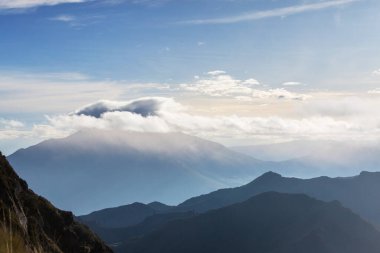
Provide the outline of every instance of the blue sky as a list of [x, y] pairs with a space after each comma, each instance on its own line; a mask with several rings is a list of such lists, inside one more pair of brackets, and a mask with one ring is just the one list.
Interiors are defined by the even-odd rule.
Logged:
[[292, 1], [243, 0], [179, 1], [173, 0], [155, 4], [156, 1], [122, 1], [118, 4], [105, 1], [92, 1], [85, 3], [65, 4], [20, 10], [4, 10], [0, 18], [0, 68], [4, 70], [15, 70], [45, 72], [80, 72], [95, 78], [102, 79], [106, 78], [155, 82], [182, 81], [187, 80], [200, 73], [215, 69], [222, 69], [230, 73], [243, 78], [253, 75], [273, 85], [289, 80], [301, 80], [310, 84], [331, 87], [331, 79], [347, 77], [376, 69], [379, 64], [373, 55], [379, 54], [378, 13], [380, 5], [378, 1], [365, 0], [348, 2], [334, 6], [281, 17], [277, 16], [254, 20], [249, 20], [228, 24], [180, 24], [184, 21], [231, 17], [246, 13], [273, 10], [294, 6], [318, 4], [324, 1]]
[[[0, 95], [2, 99], [0, 114], [1, 123], [0, 148], [8, 151], [54, 135], [36, 133], [33, 129], [42, 125], [57, 132], [57, 125], [52, 126], [51, 118], [70, 113], [83, 106], [104, 99], [115, 101], [127, 101], [141, 97], [154, 96], [173, 98], [179, 103], [191, 108], [189, 113], [217, 117], [221, 116], [278, 117], [282, 119], [309, 119], [316, 116], [330, 117], [337, 122], [344, 119], [351, 124], [353, 120], [341, 117], [356, 114], [347, 106], [358, 102], [357, 108], [370, 115], [380, 92], [380, 32], [380, 2], [376, 0], [169, 0], [160, 1], [140, 0], [92, 0], [0, 0]], [[341, 114], [324, 109], [312, 115], [299, 111], [306, 104], [334, 105]], [[208, 103], [219, 109], [207, 111]], [[225, 71], [215, 76], [211, 72], [216, 70]], [[238, 89], [238, 95], [232, 95], [231, 89]], [[236, 108], [235, 98], [238, 98], [240, 107]], [[377, 132], [376, 122], [371, 131]], [[12, 121], [22, 123], [15, 126]], [[281, 101], [272, 97], [276, 94]], [[205, 132], [201, 137], [209, 137]]]

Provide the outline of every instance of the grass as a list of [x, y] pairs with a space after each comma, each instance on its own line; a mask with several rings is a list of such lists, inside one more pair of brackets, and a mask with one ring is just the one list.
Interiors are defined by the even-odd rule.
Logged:
[[[3, 208], [2, 217], [3, 218], [0, 222], [0, 252], [3, 253], [26, 253], [28, 252], [23, 239], [19, 234], [12, 230], [12, 220], [12, 216], [10, 210], [8, 215], [5, 214], [4, 210]], [[10, 217], [5, 217], [8, 216]]]
[[23, 240], [21, 236], [12, 233], [12, 234], [7, 230], [3, 228], [0, 228], [0, 252], [3, 253], [26, 253], [28, 252]]

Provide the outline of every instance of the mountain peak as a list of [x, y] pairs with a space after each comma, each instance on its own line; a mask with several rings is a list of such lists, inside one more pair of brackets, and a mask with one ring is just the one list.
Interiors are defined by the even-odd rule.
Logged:
[[279, 174], [272, 171], [268, 171], [270, 172], [267, 172], [263, 174], [254, 180], [255, 181], [264, 181], [276, 179], [282, 178], [282, 175]]
[[127, 131], [112, 131], [88, 129], [65, 138], [47, 141], [13, 154], [8, 157], [11, 163], [17, 167], [19, 175], [26, 179], [32, 189], [48, 198], [61, 208], [72, 210], [76, 215], [83, 214], [113, 206], [117, 206], [137, 201], [148, 203], [155, 200], [170, 204], [177, 203], [185, 199], [221, 188], [237, 186], [264, 172], [262, 162], [230, 150], [222, 145], [196, 137], [178, 133], [146, 133]]

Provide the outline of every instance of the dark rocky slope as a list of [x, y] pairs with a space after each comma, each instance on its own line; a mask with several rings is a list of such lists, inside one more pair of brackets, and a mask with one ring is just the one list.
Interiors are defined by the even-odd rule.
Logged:
[[56, 209], [52, 204], [45, 199], [33, 193], [28, 187], [27, 183], [17, 175], [4, 156], [0, 152], [0, 252], [3, 253], [11, 252], [16, 253], [20, 252], [47, 253], [107, 253], [111, 251], [103, 242], [86, 227], [74, 221], [72, 213]]

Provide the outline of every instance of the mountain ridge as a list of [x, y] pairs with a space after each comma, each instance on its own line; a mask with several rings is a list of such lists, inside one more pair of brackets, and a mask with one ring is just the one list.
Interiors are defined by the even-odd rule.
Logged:
[[246, 253], [250, 252], [295, 253], [309, 252], [314, 253], [355, 253], [359, 252], [374, 253], [380, 251], [380, 233], [374, 228], [348, 209], [343, 207], [339, 202], [335, 201], [328, 203], [311, 198], [303, 194], [289, 194], [269, 192], [257, 195], [243, 202], [207, 212], [190, 218], [174, 221], [145, 236], [128, 241], [119, 252], [134, 253], [155, 253], [162, 252], [171, 253], [178, 252], [185, 253], [196, 252], [200, 253], [213, 252], [225, 253], [230, 252]]

